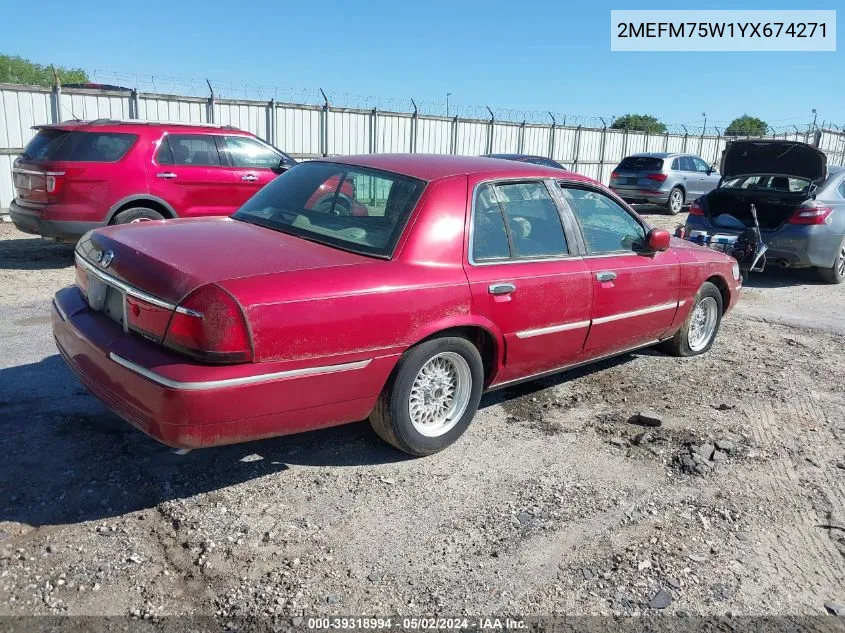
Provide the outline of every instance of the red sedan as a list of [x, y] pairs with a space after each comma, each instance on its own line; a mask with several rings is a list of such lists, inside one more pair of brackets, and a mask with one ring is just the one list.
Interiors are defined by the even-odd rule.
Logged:
[[[673, 238], [665, 231], [652, 229], [611, 191], [589, 179], [555, 169], [488, 158], [411, 155], [371, 155], [320, 160], [299, 164], [266, 186], [231, 217], [157, 221], [98, 229], [86, 235], [76, 248], [77, 285], [55, 294], [52, 324], [60, 353], [83, 383], [119, 415], [158, 440], [175, 447], [194, 448], [252, 440], [369, 419], [380, 437], [414, 456], [435, 453], [458, 439], [474, 417], [482, 392], [658, 343], [677, 356], [705, 353], [713, 343], [722, 318], [740, 296], [737, 263], [726, 255]], [[351, 182], [366, 214], [337, 214], [336, 205], [314, 204], [314, 193], [328, 182]]]

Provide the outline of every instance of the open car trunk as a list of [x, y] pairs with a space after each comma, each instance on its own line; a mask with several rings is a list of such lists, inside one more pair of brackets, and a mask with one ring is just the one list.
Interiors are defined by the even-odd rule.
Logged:
[[713, 191], [707, 196], [704, 213], [715, 227], [731, 231], [741, 230], [745, 227], [754, 227], [754, 222], [751, 210], [751, 204], [755, 206], [760, 227], [764, 231], [777, 230], [789, 219], [800, 205], [808, 199], [807, 194], [803, 192], [788, 193], [765, 192], [730, 188], [721, 188]]

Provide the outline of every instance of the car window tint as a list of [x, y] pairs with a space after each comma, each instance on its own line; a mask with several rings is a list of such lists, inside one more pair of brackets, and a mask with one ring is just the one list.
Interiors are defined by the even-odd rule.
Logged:
[[578, 222], [586, 244], [587, 252], [593, 254], [641, 250], [645, 243], [645, 231], [642, 225], [626, 210], [612, 199], [601, 193], [590, 190], [561, 186], [562, 192]]
[[505, 217], [512, 244], [512, 256], [518, 258], [548, 257], [568, 254], [568, 249], [559, 212], [544, 183], [540, 182], [504, 183], [496, 185], [497, 198]]
[[709, 171], [709, 165], [702, 159], [698, 157], [693, 157], [692, 159], [694, 163], [695, 169], [699, 172], [705, 172]]
[[233, 217], [237, 219], [351, 251], [383, 257], [390, 257], [413, 210], [425, 186], [424, 182], [413, 178], [363, 167], [316, 161], [309, 161], [297, 165], [272, 181], [246, 202]]
[[188, 166], [221, 166], [220, 159], [213, 135], [170, 134], [162, 142], [156, 157], [156, 161], [161, 164], [168, 164]]
[[280, 155], [264, 144], [250, 137], [236, 136], [223, 136], [223, 152], [229, 156], [231, 164], [236, 167], [257, 168], [264, 168], [268, 169], [278, 167], [282, 158]]
[[620, 170], [639, 171], [660, 171], [663, 166], [663, 160], [659, 158], [646, 156], [631, 156], [623, 159], [616, 168]]
[[123, 158], [137, 139], [137, 135], [124, 133], [67, 131], [52, 129], [40, 130], [27, 146], [22, 155], [26, 158], [36, 160], [52, 160], [74, 162], [114, 162]]
[[510, 249], [503, 215], [492, 185], [486, 184], [478, 189], [476, 196], [474, 209], [472, 251], [474, 261], [483, 261], [510, 258]]
[[679, 160], [678, 158], [674, 158], [672, 164], [672, 169], [675, 170], [680, 170], [680, 165]]
[[685, 171], [696, 171], [695, 163], [691, 157], [687, 156], [683, 156], [679, 158], [680, 170]]
[[838, 188], [840, 194], [844, 199], [845, 197], [845, 180], [843, 180], [840, 184]]

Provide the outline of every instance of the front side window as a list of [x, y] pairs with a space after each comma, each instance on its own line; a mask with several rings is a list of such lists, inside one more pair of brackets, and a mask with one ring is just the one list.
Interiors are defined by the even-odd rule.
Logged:
[[710, 166], [702, 159], [698, 157], [693, 157], [692, 159], [694, 162], [695, 169], [699, 172], [707, 173], [710, 169]]
[[223, 137], [223, 152], [230, 158], [230, 164], [235, 167], [272, 169], [278, 167], [283, 157], [266, 145], [249, 137], [227, 135]]
[[525, 259], [554, 257], [568, 254], [568, 248], [559, 212], [544, 183], [531, 182], [488, 184], [481, 186], [476, 194], [475, 207], [473, 247], [473, 261], [485, 261], [507, 259]]
[[156, 160], [159, 164], [166, 165], [193, 166], [221, 166], [220, 158], [213, 135], [179, 134], [170, 134], [163, 139], [156, 155]]
[[636, 251], [644, 248], [646, 235], [644, 227], [626, 210], [611, 198], [599, 192], [562, 185], [561, 190], [580, 227], [589, 254], [598, 254]]
[[295, 166], [264, 187], [233, 215], [236, 219], [346, 250], [381, 257], [391, 257], [401, 234], [425, 186], [422, 180], [364, 167], [317, 161], [310, 161]]
[[696, 167], [692, 157], [688, 156], [683, 156], [679, 158], [680, 170], [683, 171], [696, 171]]

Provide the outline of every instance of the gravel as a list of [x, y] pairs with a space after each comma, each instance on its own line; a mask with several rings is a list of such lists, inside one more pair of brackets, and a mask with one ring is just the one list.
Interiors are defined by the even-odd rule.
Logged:
[[[845, 289], [817, 285], [809, 275], [765, 275], [749, 280], [739, 307], [726, 319], [714, 348], [701, 358], [677, 359], [649, 350], [486, 395], [476, 419], [458, 444], [428, 459], [411, 459], [383, 444], [363, 422], [317, 432], [177, 455], [125, 424], [84, 391], [56, 354], [47, 317], [52, 293], [73, 281], [72, 250], [25, 236], [0, 224], [0, 416], [5, 432], [0, 435], [0, 615], [105, 614], [151, 619], [170, 614], [217, 615], [223, 623], [254, 615], [297, 620], [320, 614], [652, 614], [819, 615], [841, 604], [845, 573], [843, 457], [845, 450], [845, 403], [840, 376], [845, 375], [845, 337], [827, 311], [845, 312]], [[627, 422], [644, 412], [662, 423], [644, 428]], [[683, 219], [652, 215], [654, 222], [673, 225]], [[808, 323], [809, 309], [819, 311], [820, 321]]]

